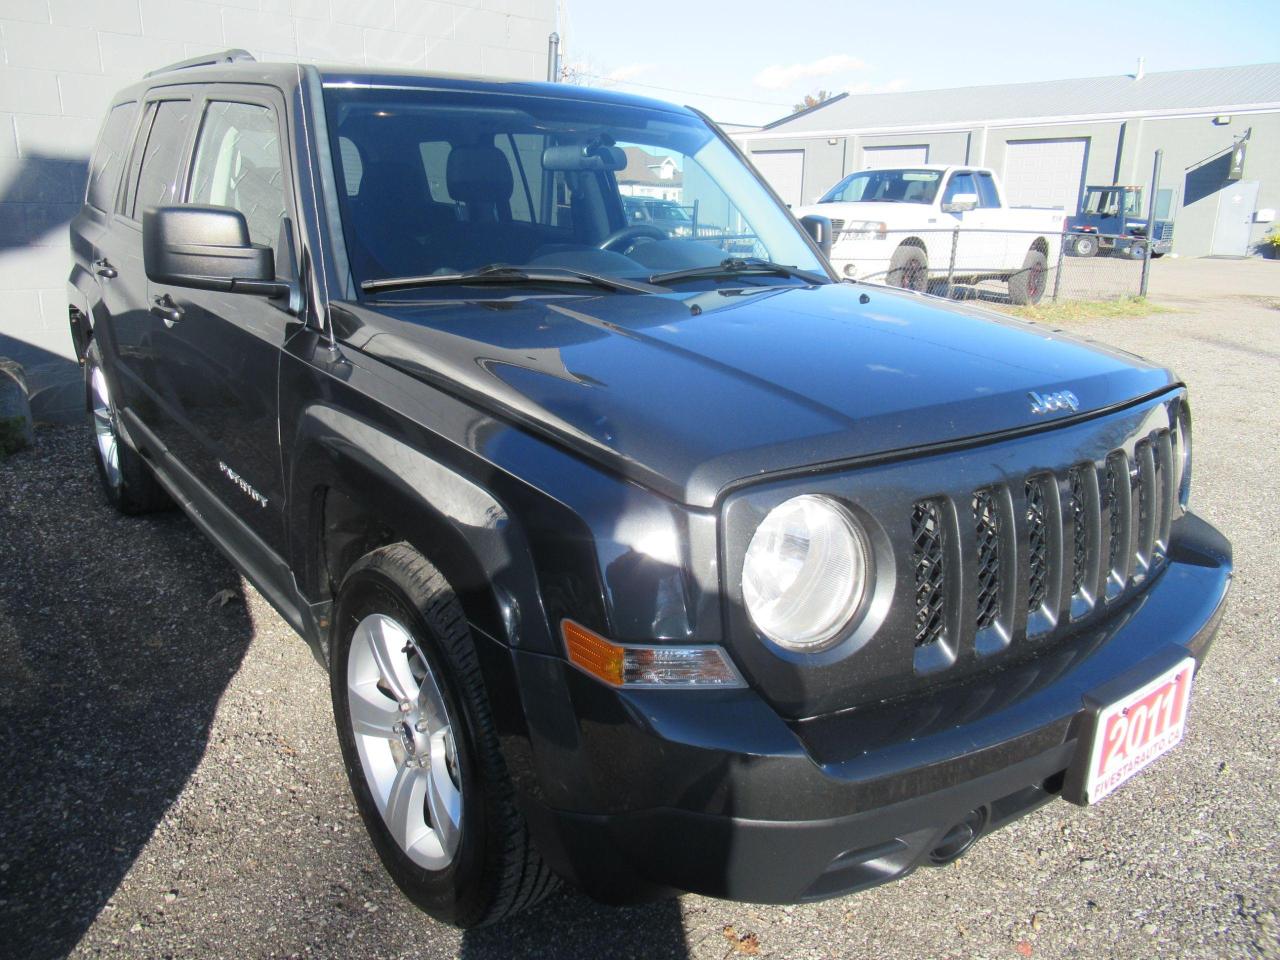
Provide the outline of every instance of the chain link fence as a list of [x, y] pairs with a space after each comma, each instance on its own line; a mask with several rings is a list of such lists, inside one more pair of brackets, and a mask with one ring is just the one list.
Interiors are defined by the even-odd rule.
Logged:
[[971, 227], [922, 230], [881, 230], [876, 223], [859, 224], [851, 229], [841, 221], [833, 221], [833, 247], [829, 258], [839, 275], [863, 281], [903, 287], [958, 299], [972, 299], [1018, 305], [1046, 302], [1118, 299], [1145, 295], [1151, 252], [1145, 240], [1136, 237]]

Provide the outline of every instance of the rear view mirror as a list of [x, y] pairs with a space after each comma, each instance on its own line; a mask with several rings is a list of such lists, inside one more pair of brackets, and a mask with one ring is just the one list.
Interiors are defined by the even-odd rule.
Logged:
[[621, 171], [627, 166], [626, 156], [621, 148], [595, 143], [586, 144], [572, 144], [550, 147], [544, 150], [542, 160], [544, 169], [555, 171]]
[[274, 297], [289, 293], [289, 284], [276, 279], [273, 251], [270, 247], [252, 244], [244, 214], [228, 207], [187, 205], [148, 209], [143, 215], [143, 248], [145, 272], [150, 280], [160, 284], [216, 291], [250, 293]]
[[830, 219], [824, 216], [808, 215], [800, 218], [800, 224], [820, 248], [824, 256], [830, 257], [832, 242], [832, 228]]
[[975, 209], [978, 204], [979, 198], [977, 194], [967, 193], [958, 193], [953, 195], [950, 201], [942, 205], [942, 211], [950, 213], [960, 213]]

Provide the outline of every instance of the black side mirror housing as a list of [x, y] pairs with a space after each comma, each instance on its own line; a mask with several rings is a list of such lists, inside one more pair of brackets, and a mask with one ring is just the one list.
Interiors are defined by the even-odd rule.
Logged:
[[271, 297], [283, 296], [290, 292], [291, 284], [276, 278], [273, 250], [268, 246], [252, 244], [245, 218], [241, 212], [228, 207], [185, 205], [149, 209], [144, 212], [142, 225], [144, 266], [148, 278], [155, 283], [213, 291], [249, 293]]
[[832, 243], [832, 230], [830, 218], [811, 214], [800, 218], [800, 224], [820, 248], [824, 256], [830, 257]]

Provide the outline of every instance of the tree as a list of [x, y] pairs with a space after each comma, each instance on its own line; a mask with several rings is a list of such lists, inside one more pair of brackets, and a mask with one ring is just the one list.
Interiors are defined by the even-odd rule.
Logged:
[[806, 94], [802, 102], [794, 105], [793, 112], [799, 112], [816, 106], [830, 99], [832, 95], [828, 90], [820, 90], [815, 94]]

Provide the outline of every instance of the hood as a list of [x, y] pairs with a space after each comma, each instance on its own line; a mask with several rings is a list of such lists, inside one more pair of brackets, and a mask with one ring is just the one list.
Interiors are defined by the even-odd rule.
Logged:
[[798, 208], [792, 211], [797, 218], [809, 215], [813, 215], [836, 219], [854, 221], [889, 221], [895, 218], [901, 219], [905, 211], [914, 211], [919, 217], [935, 217], [939, 216], [937, 208], [929, 204], [874, 201], [816, 203]]
[[665, 495], [693, 506], [711, 507], [724, 486], [744, 478], [1053, 424], [1073, 412], [1033, 413], [1029, 392], [1072, 391], [1082, 412], [1105, 409], [1159, 392], [1174, 383], [1169, 373], [1140, 359], [1008, 318], [914, 294], [861, 284], [710, 290], [691, 295], [511, 296], [505, 289], [489, 299], [334, 304], [335, 328], [343, 343], [556, 440]]

